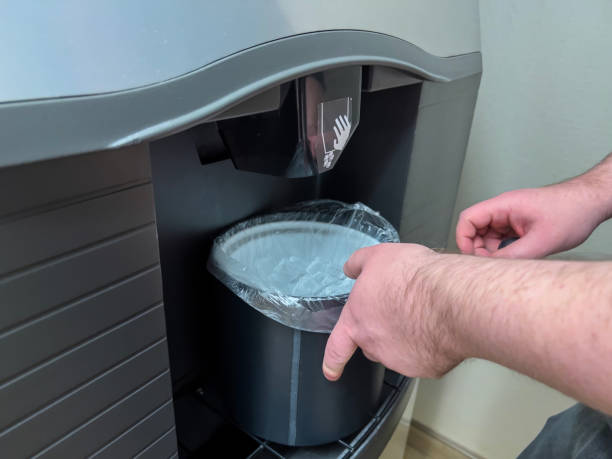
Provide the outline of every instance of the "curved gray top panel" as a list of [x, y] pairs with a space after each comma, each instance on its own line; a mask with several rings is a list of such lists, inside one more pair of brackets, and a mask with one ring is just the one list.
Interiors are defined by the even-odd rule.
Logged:
[[164, 81], [195, 70], [234, 53], [270, 41], [299, 34], [328, 30], [352, 29], [384, 33], [406, 40], [437, 56], [447, 56], [480, 51], [477, 0], [389, 0], [380, 3], [367, 0], [311, 0], [307, 1], [277, 0], [184, 0], [178, 1], [118, 0], [91, 1], [71, 0], [42, 1], [38, 0], [3, 1], [0, 31], [0, 102], [99, 94], [135, 88]]
[[119, 147], [162, 136], [185, 129], [205, 120], [251, 96], [285, 81], [326, 68], [357, 64], [373, 64], [389, 66], [405, 70], [429, 80], [445, 82], [480, 73], [482, 68], [480, 52], [446, 58], [435, 57], [402, 40], [381, 34], [355, 31], [330, 31], [295, 36], [251, 48], [176, 79], [142, 88], [101, 95], [4, 104], [0, 104], [0, 136], [1, 142], [0, 167], [86, 152]]

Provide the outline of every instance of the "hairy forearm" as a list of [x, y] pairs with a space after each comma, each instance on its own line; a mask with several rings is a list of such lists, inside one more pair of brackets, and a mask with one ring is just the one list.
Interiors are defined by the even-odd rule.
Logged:
[[522, 372], [596, 408], [612, 414], [612, 262], [589, 263], [537, 260], [493, 260], [459, 255], [441, 255], [446, 258], [437, 266], [438, 285], [446, 285], [437, 292], [452, 306], [451, 320], [455, 321], [455, 338], [466, 356], [487, 359]]
[[576, 191], [584, 197], [584, 204], [585, 208], [589, 208], [596, 212], [598, 222], [600, 223], [612, 217], [612, 152], [595, 166], [581, 175], [570, 179], [560, 185], [566, 185], [568, 188]]

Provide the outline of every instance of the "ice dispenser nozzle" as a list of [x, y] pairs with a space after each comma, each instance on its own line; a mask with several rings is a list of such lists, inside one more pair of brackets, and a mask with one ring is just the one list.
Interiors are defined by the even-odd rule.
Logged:
[[219, 133], [236, 168], [265, 174], [289, 177], [306, 177], [316, 175], [332, 169], [345, 149], [359, 122], [361, 90], [361, 66], [354, 66], [322, 71], [298, 79], [278, 87], [278, 107], [261, 113], [217, 121]]

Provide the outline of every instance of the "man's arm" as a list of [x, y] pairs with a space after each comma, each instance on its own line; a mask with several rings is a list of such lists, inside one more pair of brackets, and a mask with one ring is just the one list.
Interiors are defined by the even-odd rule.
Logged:
[[437, 254], [421, 246], [408, 244], [385, 244], [357, 251], [346, 264], [345, 273], [358, 279], [327, 345], [323, 370], [328, 379], [336, 380], [357, 346], [361, 347], [366, 356], [408, 376], [439, 377], [466, 358], [475, 357], [487, 359], [524, 373], [596, 408], [612, 414], [612, 263], [517, 260], [505, 260], [458, 255]]
[[445, 286], [446, 296], [437, 300], [437, 304], [447, 303], [454, 311], [450, 314], [456, 321], [457, 340], [465, 356], [487, 359], [521, 372], [555, 388], [593, 407], [612, 414], [612, 262], [582, 262], [507, 260], [491, 260], [457, 256], [444, 256], [432, 273], [434, 285]]

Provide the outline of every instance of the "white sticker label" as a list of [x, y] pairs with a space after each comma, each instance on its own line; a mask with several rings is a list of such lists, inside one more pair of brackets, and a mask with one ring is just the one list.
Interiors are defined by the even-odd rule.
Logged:
[[351, 134], [352, 123], [351, 122], [351, 112], [352, 100], [350, 97], [319, 103], [319, 126], [323, 149], [323, 165], [325, 169], [329, 169], [333, 164], [334, 160], [342, 151], [345, 147]]

